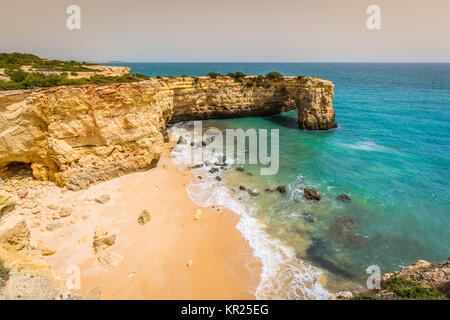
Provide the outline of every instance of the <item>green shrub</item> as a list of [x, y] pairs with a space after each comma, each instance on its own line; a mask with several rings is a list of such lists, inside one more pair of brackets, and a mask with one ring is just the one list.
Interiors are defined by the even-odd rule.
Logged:
[[222, 74], [219, 73], [211, 72], [206, 75], [212, 79], [218, 79], [216, 78]]
[[284, 80], [284, 76], [280, 73], [275, 71], [273, 71], [266, 74], [266, 78], [267, 78], [272, 81], [280, 81]]
[[30, 54], [26, 54], [20, 53], [14, 52], [16, 53], [0, 53], [0, 68], [10, 68], [17, 69], [23, 66], [30, 66], [35, 69], [43, 71], [66, 71], [70, 72], [95, 71], [99, 71], [86, 66], [93, 65], [85, 62], [67, 61], [51, 60], [43, 59], [37, 56]]
[[196, 86], [199, 82], [199, 78], [198, 77], [194, 77], [194, 79], [192, 83], [193, 86]]
[[244, 73], [240, 72], [237, 72], [233, 73], [229, 73], [226, 75], [234, 79], [235, 82], [239, 82], [242, 83], [243, 77], [244, 79], [246, 75]]
[[89, 78], [71, 79], [67, 79], [67, 74], [57, 75], [46, 75], [42, 73], [34, 73], [24, 72], [20, 70], [16, 70], [7, 72], [11, 79], [11, 81], [0, 81], [0, 90], [7, 90], [30, 89], [38, 87], [51, 87], [69, 85], [101, 84], [135, 82], [141, 81], [141, 78], [130, 75], [114, 76], [94, 75]]
[[409, 299], [432, 300], [446, 300], [446, 296], [440, 292], [435, 288], [426, 288], [420, 285], [416, 282], [398, 277], [393, 277], [386, 281], [386, 285], [387, 289], [391, 291], [396, 295], [400, 297]]
[[5, 266], [4, 265], [2, 260], [0, 258], [0, 285], [8, 280], [10, 272], [10, 269]]
[[248, 88], [250, 88], [254, 86], [255, 84], [256, 83], [252, 80], [249, 80], [245, 82], [245, 86]]
[[161, 76], [157, 75], [156, 78], [159, 79], [163, 79]]
[[134, 73], [134, 77], [138, 78], [137, 79], [149, 80], [152, 78], [148, 76], [143, 74], [136, 73], [135, 75]]

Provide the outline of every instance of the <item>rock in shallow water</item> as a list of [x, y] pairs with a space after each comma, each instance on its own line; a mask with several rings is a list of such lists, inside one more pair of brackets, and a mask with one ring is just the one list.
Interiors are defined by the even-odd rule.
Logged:
[[304, 191], [304, 195], [306, 199], [311, 200], [320, 201], [321, 199], [321, 197], [318, 193], [318, 192], [313, 189], [307, 188], [305, 188]]
[[279, 186], [276, 188], [281, 194], [285, 194], [286, 192], [286, 187], [284, 186]]
[[337, 199], [343, 202], [347, 203], [351, 202], [351, 198], [347, 195], [345, 194], [341, 194], [337, 196]]

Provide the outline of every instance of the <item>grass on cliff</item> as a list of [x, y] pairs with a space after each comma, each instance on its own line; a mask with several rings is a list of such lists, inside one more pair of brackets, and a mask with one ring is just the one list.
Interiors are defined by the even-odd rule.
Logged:
[[87, 67], [94, 64], [84, 62], [68, 61], [52, 60], [44, 59], [32, 54], [26, 54], [14, 52], [15, 53], [0, 53], [0, 68], [9, 69], [19, 69], [23, 66], [30, 66], [34, 69], [42, 71], [49, 71], [72, 72], [86, 72], [99, 71], [92, 68]]
[[4, 72], [9, 76], [11, 81], [0, 81], [0, 90], [9, 90], [30, 89], [40, 87], [50, 87], [70, 85], [102, 84], [136, 82], [151, 79], [147, 76], [138, 74], [132, 75], [112, 76], [95, 75], [88, 78], [72, 79], [68, 79], [68, 74], [54, 75], [46, 75], [42, 73], [28, 72], [20, 70], [12, 70], [10, 69]]
[[359, 295], [352, 298], [352, 300], [390, 300], [395, 299], [418, 300], [447, 300], [446, 296], [435, 288], [426, 288], [414, 281], [408, 280], [398, 277], [393, 277], [386, 281], [385, 290], [393, 293], [393, 298], [384, 298], [377, 296], [371, 296], [364, 294]]
[[1, 285], [7, 281], [9, 277], [10, 269], [5, 266], [4, 265], [2, 260], [0, 258], [0, 285]]
[[386, 281], [386, 286], [389, 291], [391, 291], [396, 295], [400, 297], [409, 299], [432, 300], [446, 300], [446, 296], [435, 288], [426, 288], [420, 285], [416, 282], [398, 277], [393, 277]]

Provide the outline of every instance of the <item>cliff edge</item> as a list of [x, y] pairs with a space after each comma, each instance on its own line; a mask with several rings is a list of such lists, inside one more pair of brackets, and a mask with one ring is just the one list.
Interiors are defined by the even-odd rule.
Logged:
[[311, 130], [325, 130], [337, 127], [332, 102], [334, 87], [330, 81], [306, 77], [290, 77], [261, 86], [238, 82], [229, 77], [214, 79], [207, 77], [175, 77], [128, 83], [118, 83], [102, 85], [66, 86], [48, 88], [0, 92], [0, 169], [13, 162], [29, 163], [36, 179], [54, 181], [57, 185], [76, 190], [95, 182], [105, 180], [131, 172], [148, 169], [156, 164], [161, 153], [165, 129], [168, 123], [196, 119], [225, 118], [275, 114], [285, 111], [298, 109], [299, 128]]

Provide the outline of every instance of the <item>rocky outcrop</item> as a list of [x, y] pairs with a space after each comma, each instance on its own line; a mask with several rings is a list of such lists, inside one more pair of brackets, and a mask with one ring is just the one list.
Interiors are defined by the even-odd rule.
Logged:
[[43, 180], [50, 180], [74, 190], [86, 187], [90, 184], [128, 173], [148, 169], [156, 164], [161, 153], [164, 140], [164, 131], [169, 121], [174, 122], [185, 120], [268, 115], [298, 108], [300, 129], [328, 129], [336, 127], [332, 102], [334, 84], [326, 80], [304, 77], [287, 77], [284, 81], [272, 82], [268, 85], [260, 86], [238, 82], [229, 77], [209, 78], [178, 77], [118, 84], [75, 86], [0, 92], [0, 170], [12, 162], [30, 163], [34, 177]]
[[[250, 82], [237, 82], [227, 76], [214, 79], [207, 77], [187, 78], [178, 78], [166, 79], [167, 84], [174, 92], [174, 112], [171, 122], [177, 122], [185, 120], [196, 120], [216, 118], [225, 118], [272, 115], [287, 111], [298, 109], [299, 128], [310, 130], [325, 130], [337, 127], [332, 101], [334, 92], [334, 85], [329, 81], [317, 78], [303, 77], [285, 77], [285, 81], [271, 82], [269, 86], [245, 85]], [[251, 76], [247, 80], [253, 80]]]
[[434, 288], [436, 289], [450, 299], [450, 257], [447, 260], [441, 263], [433, 263], [423, 260], [419, 260], [397, 272], [385, 274], [383, 277], [381, 282], [382, 288], [386, 289], [386, 284], [388, 280], [397, 277], [408, 280], [413, 281], [426, 288]]
[[162, 149], [163, 141], [162, 132], [172, 115], [173, 103], [172, 93], [162, 81], [156, 81], [103, 85], [94, 85], [5, 92], [0, 93], [0, 168], [12, 162], [30, 163], [35, 177], [41, 180], [51, 180], [61, 186], [67, 186], [72, 189], [84, 188], [91, 183], [131, 172], [148, 169], [157, 163]]

